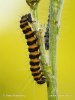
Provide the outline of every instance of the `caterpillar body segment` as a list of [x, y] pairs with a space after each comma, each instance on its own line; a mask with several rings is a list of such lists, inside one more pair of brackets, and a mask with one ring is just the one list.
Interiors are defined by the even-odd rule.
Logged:
[[43, 77], [43, 73], [42, 73], [40, 65], [40, 61], [39, 57], [40, 57], [39, 47], [38, 42], [37, 44], [38, 39], [36, 35], [36, 31], [33, 31], [30, 25], [33, 21], [32, 22], [31, 14], [27, 14], [29, 15], [22, 16], [20, 22], [20, 27], [25, 35], [26, 40], [27, 38], [28, 51], [29, 51], [30, 65], [31, 66], [30, 69], [32, 73], [32, 77], [33, 76], [35, 81], [39, 84], [41, 84], [45, 83], [45, 78]]

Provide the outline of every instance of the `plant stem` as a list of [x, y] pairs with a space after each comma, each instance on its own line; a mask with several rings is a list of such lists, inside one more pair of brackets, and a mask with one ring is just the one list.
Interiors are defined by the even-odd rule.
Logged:
[[57, 74], [56, 67], [56, 45], [57, 43], [56, 38], [59, 31], [59, 24], [61, 12], [62, 4], [63, 4], [63, 0], [50, 0], [50, 27], [49, 31], [50, 29], [49, 36], [49, 63], [51, 67], [51, 74], [50, 79], [49, 83], [50, 81], [49, 85], [50, 84], [48, 88], [48, 100], [57, 100], [58, 99], [57, 92], [57, 81], [56, 72]]
[[[42, 45], [40, 45], [41, 58], [41, 62], [43, 63], [41, 63], [43, 71], [44, 71], [47, 81], [48, 96], [48, 100], [56, 100], [58, 99], [57, 90], [57, 77], [56, 72], [57, 74], [56, 67], [56, 45], [57, 43], [56, 38], [58, 34], [59, 30], [59, 24], [62, 8], [63, 0], [50, 0], [50, 12], [49, 10], [50, 16], [50, 21], [49, 26], [50, 24], [49, 29], [49, 67], [46, 62], [45, 51], [43, 41], [42, 34], [41, 34], [38, 36], [40, 40]], [[34, 19], [37, 19], [36, 15], [35, 11], [36, 13], [36, 10], [33, 10], [32, 14], [34, 17]], [[36, 28], [36, 25], [33, 26]]]
[[[47, 86], [49, 84], [50, 78], [49, 76], [51, 72], [50, 67], [48, 66], [48, 64], [47, 64], [47, 60], [46, 60], [45, 44], [44, 44], [44, 35], [43, 35], [43, 30], [41, 29], [39, 31], [37, 31], [36, 36], [38, 37], [38, 43], [40, 45], [39, 51], [42, 54], [40, 55], [41, 64], [40, 65], [41, 65], [41, 69], [42, 69], [42, 71], [44, 72], [46, 79], [47, 82]], [[34, 29], [37, 30], [38, 28], [37, 26], [38, 26], [38, 23], [36, 23], [32, 25]], [[34, 11], [32, 12], [32, 15], [34, 16], [34, 19], [38, 20], [38, 18], [36, 16], [35, 17], [33, 12], [36, 12]], [[35, 14], [36, 15], [36, 14]]]

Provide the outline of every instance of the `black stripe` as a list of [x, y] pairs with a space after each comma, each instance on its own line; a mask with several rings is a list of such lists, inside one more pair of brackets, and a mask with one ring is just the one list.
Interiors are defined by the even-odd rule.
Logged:
[[35, 77], [34, 75], [34, 80], [38, 81], [39, 80], [43, 77], [41, 75], [39, 78], [35, 78]]
[[25, 38], [28, 39], [32, 37], [34, 37], [34, 33], [32, 32], [31, 34], [27, 35], [25, 35]]
[[26, 20], [28, 19], [25, 20], [21, 19], [20, 22], [20, 23], [28, 21]]
[[33, 37], [35, 35], [36, 31], [34, 31], [30, 34], [26, 35], [26, 39]]
[[38, 39], [39, 38], [36, 38], [32, 41], [27, 41], [27, 45], [30, 45], [28, 46], [35, 44], [36, 44], [36, 43]]
[[39, 78], [34, 78], [35, 81], [38, 81]]
[[28, 23], [24, 23], [23, 25], [20, 25], [20, 28], [25, 28], [23, 27], [28, 26]]
[[24, 30], [23, 31], [24, 34], [29, 33], [27, 32], [32, 31], [31, 28], [31, 27]]
[[36, 73], [32, 73], [33, 76], [37, 76], [41, 74], [41, 71], [40, 71]]
[[32, 59], [39, 58], [40, 54], [41, 53], [35, 55], [31, 55], [30, 53], [29, 58]]
[[38, 51], [39, 47], [38, 45], [37, 47], [33, 48], [28, 48], [28, 50], [29, 52], [33, 52]]
[[40, 61], [34, 62], [30, 61], [30, 65], [33, 66], [39, 65]]
[[29, 69], [33, 72], [38, 71], [40, 68], [41, 67], [33, 68], [32, 67]]

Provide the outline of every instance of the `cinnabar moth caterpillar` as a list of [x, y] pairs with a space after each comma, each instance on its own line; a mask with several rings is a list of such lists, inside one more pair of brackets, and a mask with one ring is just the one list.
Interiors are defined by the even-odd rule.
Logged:
[[27, 38], [28, 51], [29, 51], [30, 65], [31, 66], [30, 69], [32, 73], [32, 77], [33, 76], [35, 81], [39, 84], [41, 84], [45, 83], [45, 77], [44, 79], [43, 74], [41, 70], [40, 63], [40, 59], [39, 58], [40, 54], [39, 49], [39, 45], [37, 43], [38, 38], [37, 37], [35, 34], [36, 34], [36, 31], [33, 31], [30, 25], [29, 24], [33, 22], [31, 16], [31, 14], [28, 14], [26, 15], [22, 17], [21, 16], [20, 27], [25, 35], [26, 40]]
[[48, 50], [49, 50], [49, 39], [50, 35], [49, 37], [50, 30], [49, 26], [50, 28], [50, 13], [49, 13], [47, 26], [46, 28], [45, 37], [45, 49]]

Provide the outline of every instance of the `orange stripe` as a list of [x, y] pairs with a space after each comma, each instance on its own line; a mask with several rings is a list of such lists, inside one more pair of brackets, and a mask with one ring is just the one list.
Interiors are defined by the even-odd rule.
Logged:
[[34, 48], [38, 46], [35, 44], [32, 45], [28, 47], [30, 48]]
[[22, 30], [26, 30], [28, 28], [32, 28], [29, 26], [24, 26], [26, 27], [22, 28]]
[[39, 68], [39, 66], [32, 66], [30, 67], [34, 69]]
[[36, 55], [40, 53], [37, 51], [33, 52], [32, 52], [29, 54]]
[[33, 31], [28, 31], [30, 32], [26, 33], [26, 35], [30, 35], [32, 32]]
[[35, 37], [30, 37], [32, 38], [27, 39], [27, 41], [31, 41], [35, 40]]
[[30, 59], [30, 61], [35, 62], [41, 61], [40, 60], [36, 58], [37, 59]]
[[40, 78], [41, 77], [41, 73], [40, 75], [34, 76], [34, 78]]
[[27, 21], [25, 22], [20, 23], [20, 25], [22, 25], [26, 23], [27, 23]]

